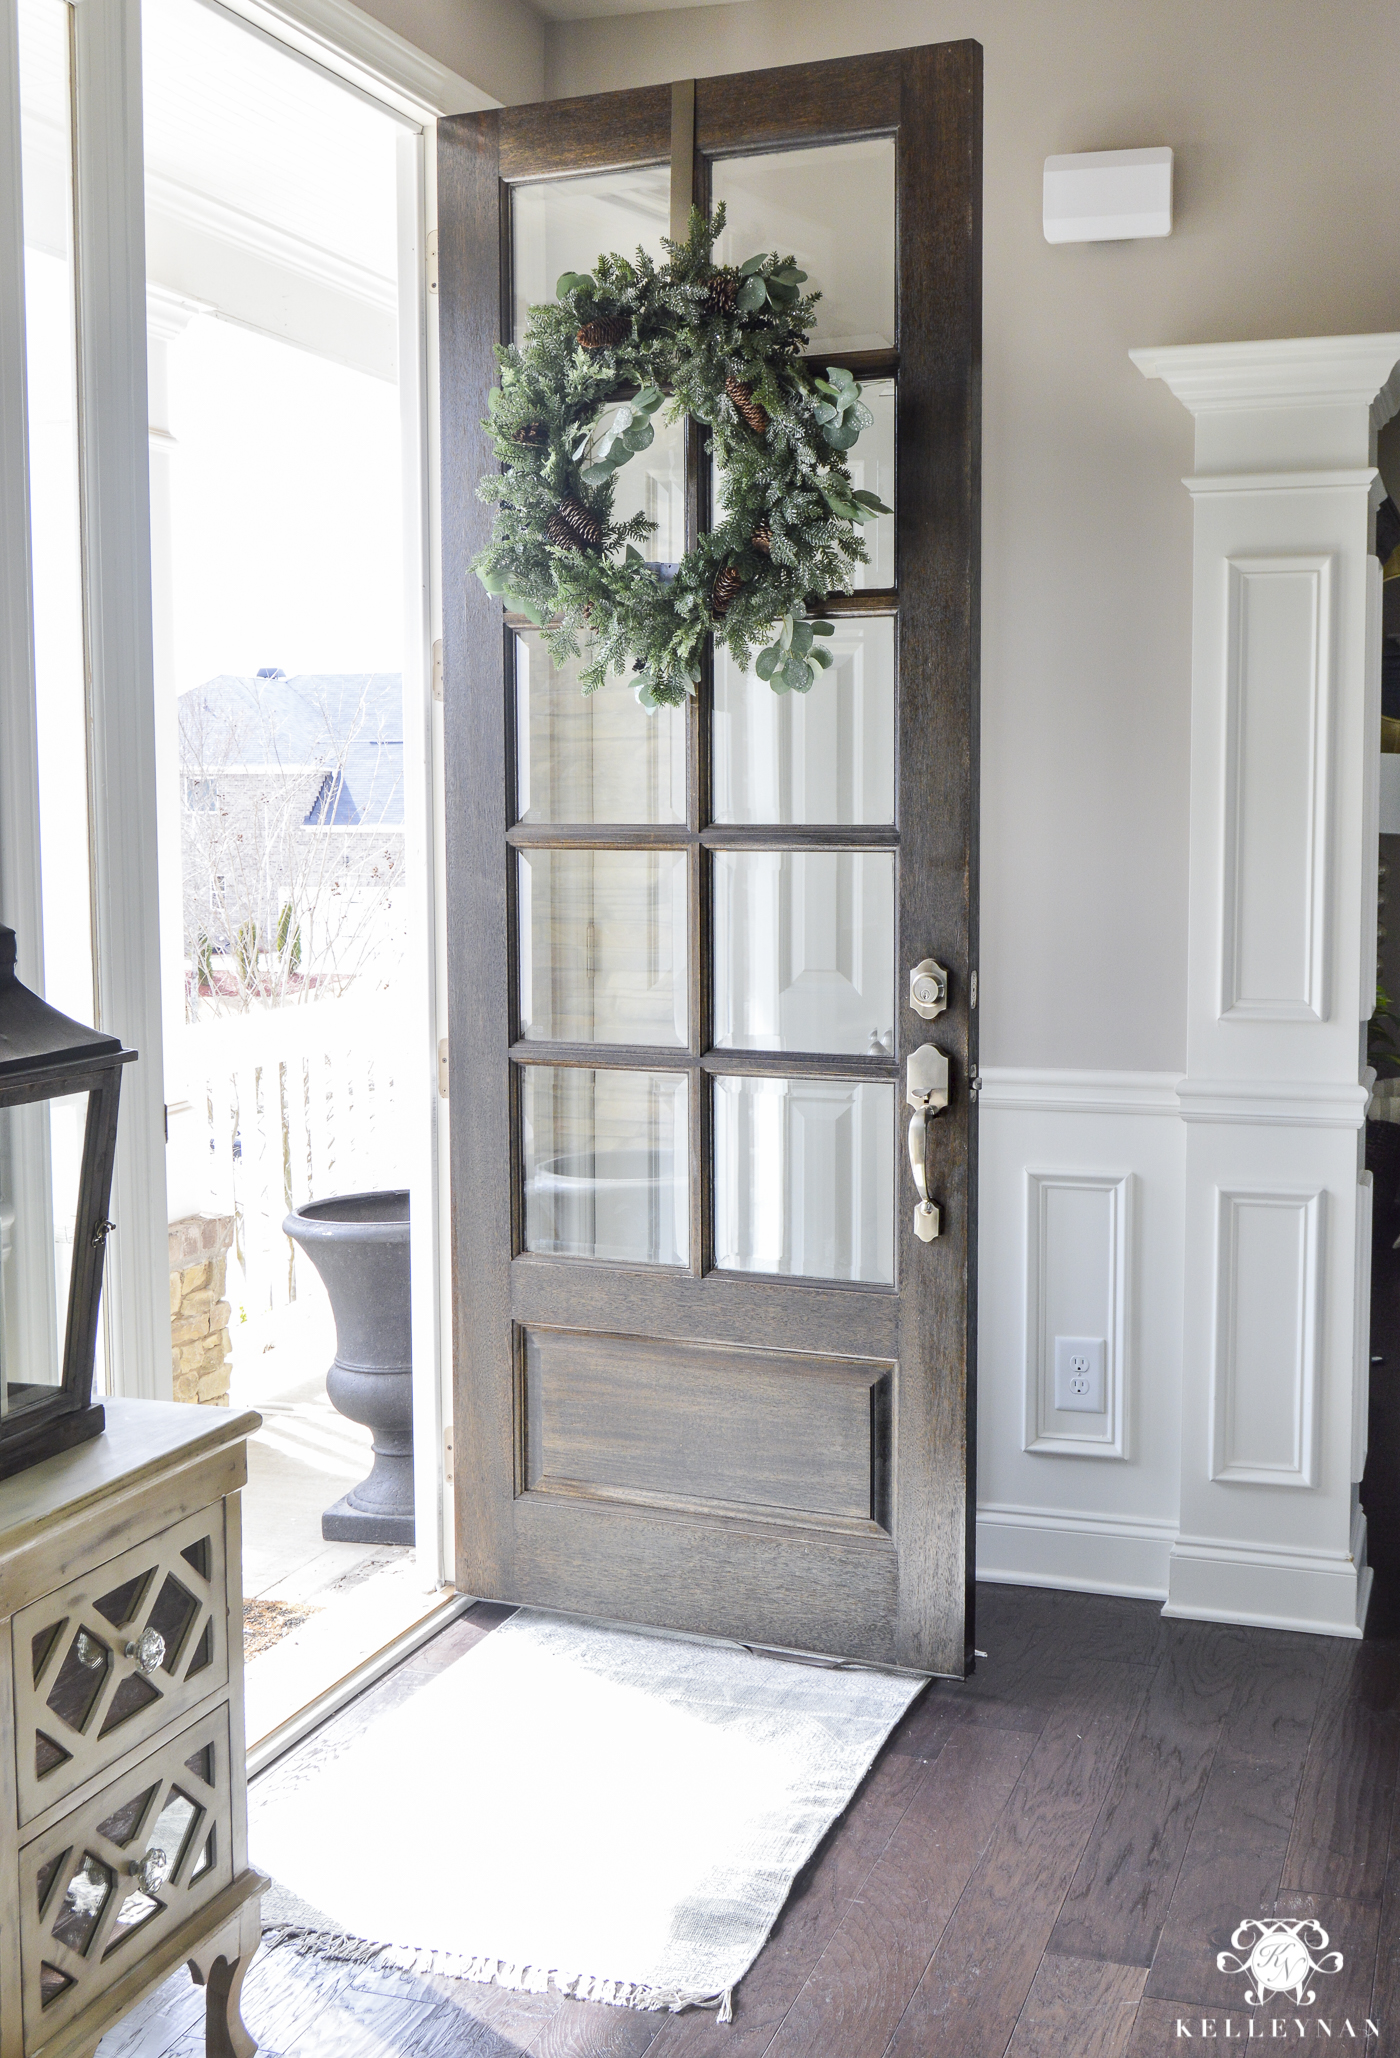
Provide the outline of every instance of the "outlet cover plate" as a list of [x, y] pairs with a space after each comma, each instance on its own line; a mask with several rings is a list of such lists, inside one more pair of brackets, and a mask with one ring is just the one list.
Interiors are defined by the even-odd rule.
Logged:
[[1103, 1414], [1106, 1408], [1105, 1376], [1106, 1339], [1056, 1336], [1054, 1340], [1054, 1405], [1057, 1411]]

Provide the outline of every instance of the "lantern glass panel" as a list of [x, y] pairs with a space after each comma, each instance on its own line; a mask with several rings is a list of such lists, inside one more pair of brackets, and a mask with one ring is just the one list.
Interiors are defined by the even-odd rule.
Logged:
[[71, 1274], [74, 1257], [84, 1139], [89, 1097], [86, 1092], [0, 1108], [0, 1420], [35, 1407], [62, 1385]]

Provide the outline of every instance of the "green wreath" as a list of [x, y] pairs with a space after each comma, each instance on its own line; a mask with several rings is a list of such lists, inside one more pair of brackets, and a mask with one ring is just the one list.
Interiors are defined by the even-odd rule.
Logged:
[[[871, 420], [853, 375], [838, 367], [814, 379], [799, 361], [820, 295], [801, 293], [807, 276], [790, 257], [756, 255], [737, 267], [715, 267], [712, 252], [725, 218], [722, 205], [711, 219], [693, 209], [686, 242], [666, 241], [667, 261], [602, 255], [593, 273], [564, 273], [554, 303], [531, 307], [524, 344], [499, 347], [500, 385], [491, 392], [488, 422], [502, 469], [480, 482], [481, 497], [499, 504], [491, 542], [473, 565], [487, 591], [540, 627], [555, 661], [586, 655], [585, 693], [630, 666], [642, 705], [681, 705], [698, 684], [705, 639], [712, 632], [743, 668], [759, 648], [755, 669], [776, 692], [807, 691], [832, 658], [817, 639], [831, 635], [831, 623], [806, 618], [808, 599], [851, 589], [856, 565], [868, 559], [859, 525], [889, 511], [873, 493], [853, 489], [845, 455]], [[639, 547], [653, 526], [644, 516], [613, 522], [613, 477], [654, 439], [654, 418], [664, 407], [666, 420], [693, 417], [708, 430], [723, 517], [676, 566], [648, 563]]]

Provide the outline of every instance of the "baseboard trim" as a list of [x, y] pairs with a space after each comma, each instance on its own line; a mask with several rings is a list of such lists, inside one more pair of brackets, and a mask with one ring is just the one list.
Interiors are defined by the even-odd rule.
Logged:
[[1177, 1525], [1168, 1521], [986, 1503], [977, 1512], [977, 1578], [990, 1582], [1090, 1592], [1161, 1601], [1167, 1597], [1169, 1560]]
[[1349, 1551], [1285, 1548], [1207, 1537], [1179, 1537], [1170, 1556], [1168, 1598], [1162, 1612], [1172, 1618], [1219, 1621], [1351, 1639], [1362, 1637], [1372, 1584], [1371, 1570], [1365, 1561], [1364, 1515], [1353, 1526]]

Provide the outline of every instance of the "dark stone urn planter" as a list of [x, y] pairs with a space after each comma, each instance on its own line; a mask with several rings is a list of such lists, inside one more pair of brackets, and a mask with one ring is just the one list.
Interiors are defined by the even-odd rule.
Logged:
[[322, 1534], [326, 1540], [409, 1545], [415, 1542], [414, 1513], [409, 1231], [409, 1192], [386, 1191], [342, 1196], [306, 1203], [285, 1218], [283, 1231], [303, 1248], [325, 1283], [336, 1325], [337, 1353], [327, 1375], [328, 1398], [340, 1413], [371, 1428], [375, 1461], [368, 1476], [322, 1515]]

